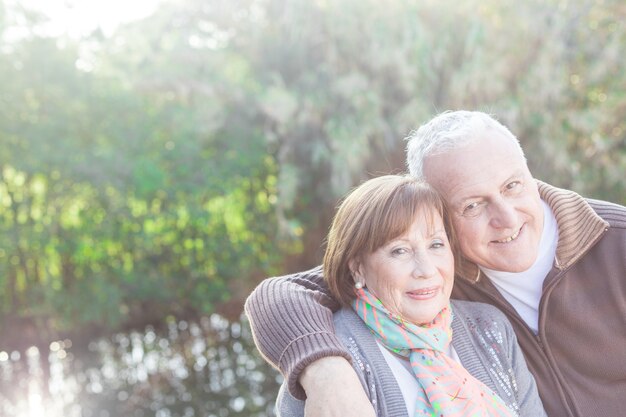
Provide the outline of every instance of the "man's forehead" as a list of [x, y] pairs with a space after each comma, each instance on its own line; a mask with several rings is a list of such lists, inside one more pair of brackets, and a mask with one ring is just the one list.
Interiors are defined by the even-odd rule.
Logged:
[[424, 173], [428, 182], [448, 198], [447, 194], [463, 192], [463, 194], [472, 193], [472, 188], [479, 188], [486, 183], [491, 184], [505, 182], [508, 177], [519, 175], [521, 171], [527, 170], [525, 159], [516, 144], [498, 135], [490, 135], [479, 137], [465, 145], [427, 156], [424, 162]]
[[522, 168], [505, 172], [501, 172], [502, 176], [495, 172], [494, 175], [476, 178], [471, 176], [459, 177], [448, 182], [443, 183], [441, 192], [448, 203], [462, 202], [467, 200], [486, 197], [495, 192], [499, 192], [503, 188], [510, 182], [521, 178], [524, 174]]
[[469, 158], [445, 158], [433, 159], [436, 163], [427, 166], [427, 181], [441, 194], [448, 204], [453, 205], [474, 198], [482, 198], [499, 191], [512, 180], [523, 178], [528, 171], [523, 157], [513, 154], [508, 154], [499, 159], [477, 158], [473, 160]]

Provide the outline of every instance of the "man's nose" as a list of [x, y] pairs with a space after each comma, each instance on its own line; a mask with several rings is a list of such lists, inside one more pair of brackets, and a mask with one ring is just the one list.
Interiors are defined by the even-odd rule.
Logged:
[[489, 208], [490, 210], [490, 222], [491, 226], [500, 229], [513, 228], [517, 226], [517, 216], [515, 208], [511, 203], [504, 200], [500, 200], [491, 203]]

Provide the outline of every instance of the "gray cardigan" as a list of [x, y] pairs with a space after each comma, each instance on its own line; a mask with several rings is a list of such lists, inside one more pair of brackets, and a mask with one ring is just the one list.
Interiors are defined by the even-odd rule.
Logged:
[[[497, 309], [489, 305], [480, 303], [452, 300], [452, 308], [455, 316], [452, 323], [453, 335], [452, 344], [467, 371], [499, 395], [509, 407], [522, 417], [540, 417], [546, 415], [539, 397], [534, 379], [528, 370], [511, 325], [503, 314]], [[350, 309], [343, 308], [334, 314], [334, 321], [337, 335], [350, 353], [353, 366], [363, 386], [379, 417], [408, 417], [405, 403], [397, 382], [378, 347], [375, 338], [361, 319]], [[297, 400], [289, 393], [285, 382], [281, 387], [277, 399], [276, 410], [278, 417], [304, 417], [304, 401]]]

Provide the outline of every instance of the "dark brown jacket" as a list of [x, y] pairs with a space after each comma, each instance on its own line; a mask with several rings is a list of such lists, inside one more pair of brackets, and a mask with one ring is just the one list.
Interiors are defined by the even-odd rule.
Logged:
[[[555, 262], [545, 281], [539, 309], [539, 335], [535, 335], [488, 279], [483, 276], [475, 265], [465, 262], [458, 270], [452, 298], [484, 302], [497, 306], [505, 313], [513, 325], [530, 370], [534, 374], [545, 409], [550, 417], [616, 417], [626, 415], [626, 407], [623, 403], [626, 392], [626, 207], [605, 202], [584, 199], [575, 193], [539, 183], [541, 197], [552, 209], [557, 219], [559, 238]], [[332, 321], [332, 312], [339, 306], [329, 295], [321, 274], [321, 267], [284, 277], [270, 278], [261, 283], [246, 302], [246, 312], [250, 320], [258, 348], [270, 363], [278, 367], [287, 379], [291, 393], [298, 398], [304, 398], [304, 393], [297, 381], [301, 371], [314, 360], [328, 355], [349, 356], [335, 336]]]

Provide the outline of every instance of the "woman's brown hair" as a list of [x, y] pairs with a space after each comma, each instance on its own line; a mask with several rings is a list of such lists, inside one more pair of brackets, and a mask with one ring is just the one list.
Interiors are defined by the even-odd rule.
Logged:
[[454, 238], [443, 201], [439, 195], [426, 183], [409, 176], [389, 175], [371, 179], [363, 183], [346, 196], [337, 210], [327, 237], [327, 245], [324, 258], [324, 278], [328, 285], [332, 295], [344, 306], [350, 305], [355, 296], [354, 282], [349, 265], [352, 260], [358, 261], [363, 256], [371, 253], [393, 239], [405, 233], [413, 223], [418, 213], [438, 213], [442, 216], [447, 234], [454, 253]]

